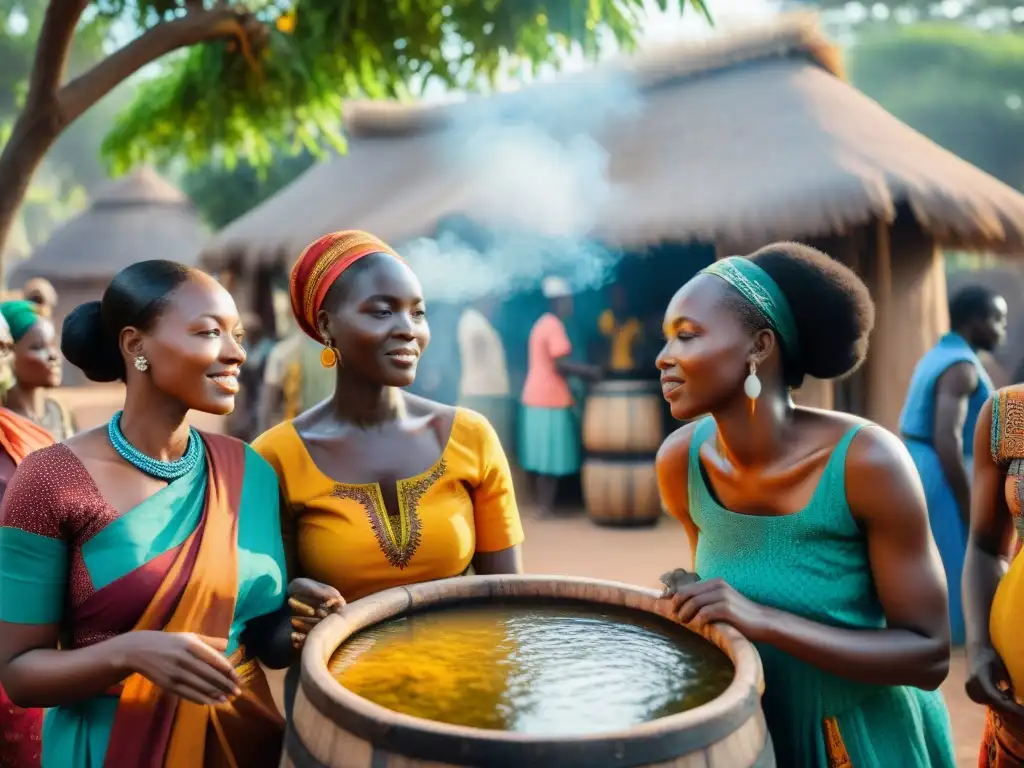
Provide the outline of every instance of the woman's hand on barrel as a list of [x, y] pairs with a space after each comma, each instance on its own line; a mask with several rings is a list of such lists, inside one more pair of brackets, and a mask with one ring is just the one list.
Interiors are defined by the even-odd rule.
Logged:
[[698, 629], [715, 622], [722, 622], [735, 628], [748, 639], [756, 640], [762, 637], [768, 624], [769, 609], [748, 599], [719, 577], [705, 581], [697, 581], [678, 586], [666, 585], [665, 598], [671, 601], [673, 612], [681, 623], [693, 623]]
[[289, 595], [288, 603], [292, 613], [292, 645], [299, 650], [304, 644], [308, 633], [324, 618], [344, 608], [345, 602], [338, 590], [328, 585], [306, 578], [295, 578], [289, 585], [288, 591]]
[[204, 705], [212, 705], [225, 702], [241, 693], [239, 676], [224, 654], [227, 646], [227, 640], [188, 633], [157, 631], [138, 631], [122, 635], [124, 665], [162, 688], [189, 701]]

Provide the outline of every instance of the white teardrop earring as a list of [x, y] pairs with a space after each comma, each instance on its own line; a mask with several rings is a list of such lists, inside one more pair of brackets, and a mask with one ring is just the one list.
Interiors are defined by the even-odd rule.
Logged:
[[749, 364], [749, 373], [744, 382], [744, 392], [751, 401], [752, 406], [759, 396], [762, 389], [761, 383], [756, 373], [756, 364], [752, 359]]

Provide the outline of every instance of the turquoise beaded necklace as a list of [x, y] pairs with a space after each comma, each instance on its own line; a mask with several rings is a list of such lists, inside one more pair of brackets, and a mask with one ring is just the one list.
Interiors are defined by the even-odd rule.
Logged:
[[121, 457], [141, 471], [153, 477], [168, 481], [176, 480], [190, 473], [204, 457], [205, 450], [202, 438], [194, 428], [190, 428], [189, 438], [186, 450], [180, 459], [173, 461], [160, 461], [144, 454], [129, 443], [122, 433], [120, 426], [122, 411], [117, 411], [108, 424], [108, 436], [112, 445]]

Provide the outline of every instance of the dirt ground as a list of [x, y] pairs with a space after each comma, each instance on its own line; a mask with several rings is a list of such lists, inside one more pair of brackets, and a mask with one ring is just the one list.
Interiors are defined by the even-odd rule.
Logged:
[[[681, 526], [670, 518], [665, 518], [655, 527], [647, 529], [607, 529], [592, 525], [582, 513], [541, 520], [525, 514], [526, 541], [524, 545], [525, 568], [529, 573], [585, 576], [619, 581], [658, 588], [658, 575], [687, 561], [688, 544]], [[964, 657], [956, 652], [950, 674], [942, 689], [951, 713], [956, 743], [958, 768], [975, 768], [979, 744], [984, 712], [967, 698], [964, 692]], [[275, 695], [280, 693], [281, 674], [271, 674]]]

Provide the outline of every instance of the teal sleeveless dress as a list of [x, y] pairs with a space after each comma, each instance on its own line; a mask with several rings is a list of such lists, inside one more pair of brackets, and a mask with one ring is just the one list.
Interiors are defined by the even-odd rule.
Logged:
[[[825, 624], [849, 628], [879, 629], [885, 626], [884, 614], [871, 578], [865, 537], [846, 503], [844, 469], [848, 447], [860, 426], [853, 427], [836, 446], [809, 504], [797, 513], [784, 516], [757, 516], [731, 512], [718, 503], [706, 480], [699, 459], [700, 446], [715, 432], [714, 420], [707, 417], [696, 426], [689, 457], [688, 488], [690, 515], [699, 532], [694, 568], [702, 579], [721, 578], [752, 601]], [[884, 686], [862, 683], [821, 671], [767, 644], [756, 644], [763, 663], [766, 686], [762, 703], [779, 767], [805, 768], [955, 768], [950, 718], [941, 694], [904, 686]]]

